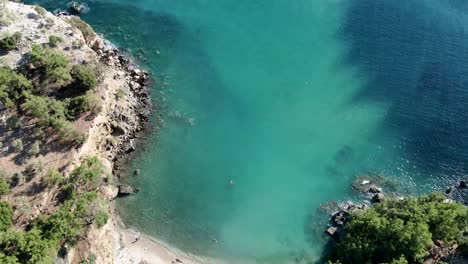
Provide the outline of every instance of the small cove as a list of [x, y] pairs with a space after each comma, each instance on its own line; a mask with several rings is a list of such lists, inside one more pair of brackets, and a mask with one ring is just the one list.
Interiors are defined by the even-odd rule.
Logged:
[[[390, 1], [281, 1], [240, 2], [236, 1], [141, 1], [137, 3], [121, 1], [89, 1], [90, 12], [82, 17], [111, 41], [144, 59], [143, 63], [157, 76], [158, 82], [153, 91], [154, 102], [159, 106], [165, 127], [150, 137], [144, 154], [132, 165], [142, 173], [129, 181], [142, 189], [140, 193], [120, 202], [119, 211], [128, 224], [184, 250], [231, 260], [235, 263], [292, 263], [303, 258], [319, 259], [324, 241], [323, 228], [326, 218], [319, 210], [320, 204], [334, 200], [355, 199], [350, 184], [355, 176], [372, 172], [397, 179], [411, 192], [435, 190], [465, 173], [468, 141], [466, 137], [467, 62], [464, 5], [455, 1], [407, 1], [403, 4]], [[51, 10], [64, 7], [67, 3], [59, 1], [38, 1]]]

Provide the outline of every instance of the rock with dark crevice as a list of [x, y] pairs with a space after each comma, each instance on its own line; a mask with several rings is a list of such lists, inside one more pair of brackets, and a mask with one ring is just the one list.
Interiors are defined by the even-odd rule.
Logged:
[[122, 184], [118, 186], [118, 196], [122, 197], [123, 196], [133, 195], [139, 191], [139, 188], [134, 188], [130, 186], [125, 184]]

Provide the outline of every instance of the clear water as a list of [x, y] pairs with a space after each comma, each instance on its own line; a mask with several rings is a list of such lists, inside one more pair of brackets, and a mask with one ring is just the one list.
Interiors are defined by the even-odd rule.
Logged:
[[[120, 201], [120, 212], [127, 223], [172, 245], [195, 253], [223, 258], [233, 263], [299, 263], [319, 260], [326, 239], [322, 233], [327, 218], [319, 210], [320, 204], [333, 200], [355, 199], [349, 185], [356, 176], [373, 172], [397, 179], [412, 192], [435, 190], [465, 174], [468, 139], [466, 135], [467, 125], [468, 43], [466, 5], [463, 1], [421, 0], [394, 1], [354, 0], [243, 1], [225, 0], [144, 0], [138, 1], [118, 0], [112, 1], [89, 1], [90, 12], [82, 16], [107, 38], [136, 55], [158, 78], [152, 94], [165, 127], [149, 136], [146, 150], [132, 166], [141, 170], [141, 174], [129, 180], [142, 189], [139, 194]], [[49, 9], [64, 8], [66, 1], [39, 1]]]

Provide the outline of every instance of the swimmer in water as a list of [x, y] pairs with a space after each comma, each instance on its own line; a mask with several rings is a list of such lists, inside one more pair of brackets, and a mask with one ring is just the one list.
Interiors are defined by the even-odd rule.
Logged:
[[233, 186], [235, 184], [233, 180], [231, 179], [229, 183], [229, 185]]

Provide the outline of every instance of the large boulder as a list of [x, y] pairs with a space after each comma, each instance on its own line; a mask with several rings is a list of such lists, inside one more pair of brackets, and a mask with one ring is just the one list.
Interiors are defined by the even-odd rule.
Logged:
[[125, 196], [134, 194], [138, 192], [139, 190], [138, 188], [134, 188], [130, 186], [125, 184], [122, 184], [118, 186], [118, 196]]

